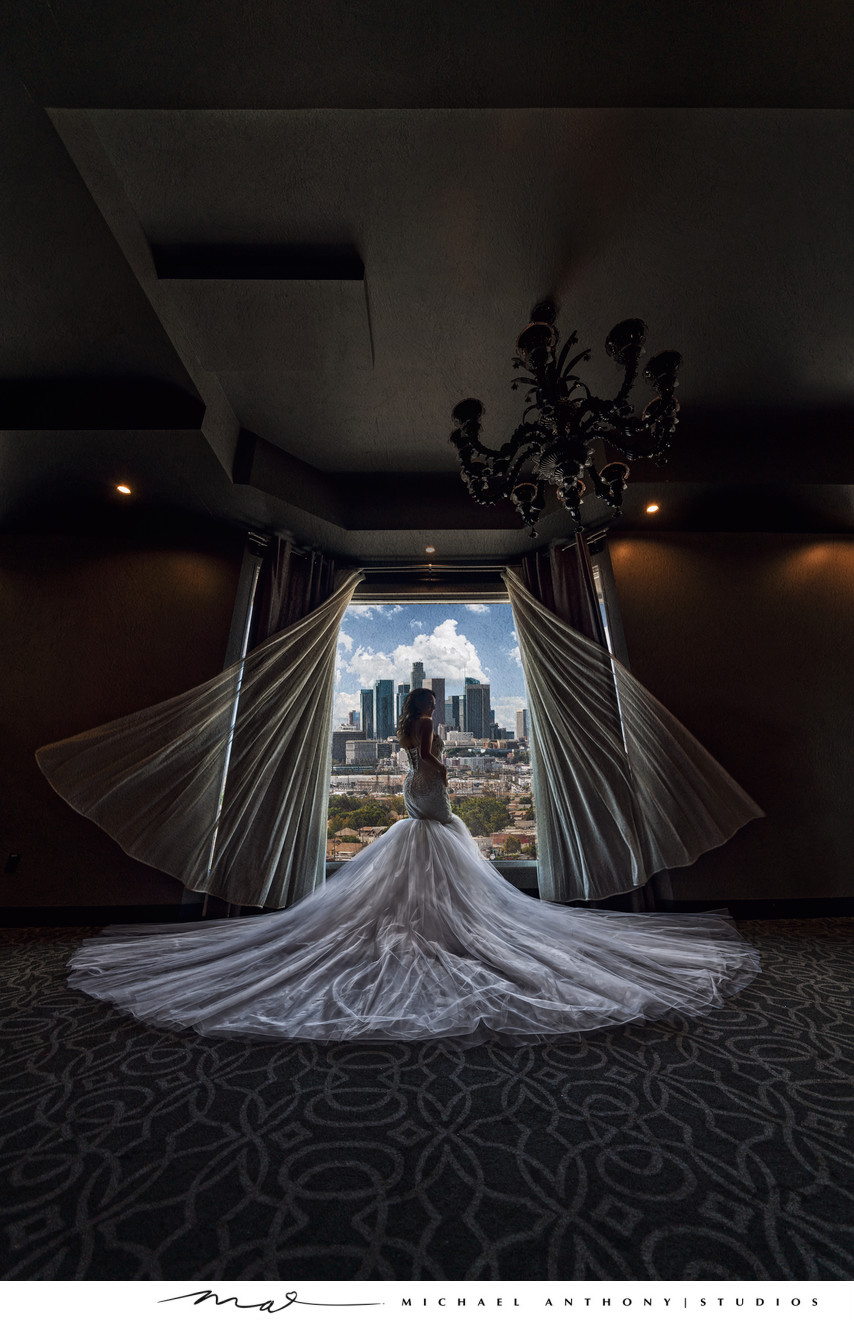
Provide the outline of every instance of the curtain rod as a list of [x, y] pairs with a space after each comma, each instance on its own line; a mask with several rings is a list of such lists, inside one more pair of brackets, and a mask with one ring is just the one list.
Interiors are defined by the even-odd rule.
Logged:
[[490, 563], [457, 563], [413, 561], [406, 563], [397, 562], [385, 564], [354, 564], [353, 568], [358, 568], [367, 574], [372, 573], [385, 573], [421, 571], [426, 574], [436, 571], [468, 574], [477, 573], [500, 573], [518, 561], [509, 561], [496, 564]]
[[[353, 568], [359, 568], [366, 573], [385, 573], [421, 571], [426, 574], [433, 572], [468, 574], [483, 573], [499, 573], [509, 568], [521, 566], [523, 556], [500, 562], [450, 562], [428, 561], [397, 562], [377, 564], [354, 564]], [[603, 540], [605, 536], [605, 530], [590, 533], [586, 539], [590, 547]], [[574, 539], [554, 545], [556, 550], [571, 550], [575, 545]]]

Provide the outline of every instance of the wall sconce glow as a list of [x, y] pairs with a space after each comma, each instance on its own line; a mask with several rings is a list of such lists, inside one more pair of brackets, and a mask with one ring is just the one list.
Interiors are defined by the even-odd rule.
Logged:
[[430, 554], [435, 553], [436, 549], [434, 545], [427, 545], [424, 549], [426, 553]]
[[646, 513], [651, 514], [658, 512], [660, 507], [657, 503], [651, 503], [646, 506]]
[[116, 488], [117, 492], [124, 495], [128, 495], [132, 494], [131, 488], [125, 484], [117, 484]]

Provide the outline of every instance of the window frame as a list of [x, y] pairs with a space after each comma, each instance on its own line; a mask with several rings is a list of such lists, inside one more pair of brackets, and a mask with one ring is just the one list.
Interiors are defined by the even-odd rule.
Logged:
[[[420, 601], [430, 605], [447, 605], [486, 604], [510, 605], [508, 592], [500, 574], [507, 566], [406, 565], [393, 567], [384, 564], [380, 566], [361, 566], [366, 573], [366, 580], [358, 585], [352, 599], [355, 604], [389, 605], [414, 603]], [[491, 861], [502, 876], [517, 888], [538, 895], [537, 860], [498, 860]], [[326, 878], [333, 875], [347, 860], [326, 860]]]

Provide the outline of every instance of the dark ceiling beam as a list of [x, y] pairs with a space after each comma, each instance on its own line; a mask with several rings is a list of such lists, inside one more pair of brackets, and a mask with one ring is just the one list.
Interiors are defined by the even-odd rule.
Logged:
[[363, 281], [365, 272], [364, 263], [355, 248], [349, 246], [305, 244], [270, 245], [246, 244], [151, 244], [151, 251], [157, 275], [160, 280], [181, 279], [304, 281], [308, 280]]
[[[697, 403], [685, 404], [667, 464], [659, 471], [666, 481], [717, 483], [800, 483], [811, 484], [854, 483], [854, 407], [850, 404], [805, 406], [793, 404], [774, 406], [735, 405], [710, 407]], [[631, 475], [651, 481], [658, 470], [653, 463], [631, 463]]]
[[[837, 483], [763, 482], [748, 483], [659, 481], [655, 482], [631, 482], [624, 498], [623, 514], [612, 525], [613, 532], [787, 532], [850, 535], [854, 526], [854, 486]], [[653, 501], [660, 506], [654, 516], [646, 513], [646, 505]]]
[[[519, 517], [507, 500], [486, 508], [472, 501], [456, 472], [403, 473], [323, 472], [261, 438], [245, 431], [241, 433], [233, 480], [350, 533], [429, 529], [437, 532], [520, 531]], [[787, 480], [784, 471], [753, 473], [752, 479], [720, 481], [720, 469], [712, 480], [675, 480], [668, 467], [658, 471], [659, 476], [630, 481], [621, 515], [612, 525], [624, 531], [775, 531], [845, 533], [854, 526], [854, 483], [824, 482], [814, 478]], [[538, 528], [538, 546], [557, 515], [565, 536], [573, 527], [550, 490], [545, 514]], [[584, 507], [585, 522], [594, 527], [610, 520], [611, 512], [599, 501], [587, 500]], [[645, 511], [650, 501], [660, 502], [660, 512], [651, 518]]]
[[409, 473], [323, 472], [246, 430], [239, 437], [232, 479], [350, 531], [405, 530], [416, 528], [492, 530], [519, 529], [519, 518], [508, 503], [485, 508], [472, 502], [457, 473]]
[[7, 431], [79, 430], [142, 431], [199, 430], [202, 425], [205, 409], [204, 403], [172, 383], [135, 378], [92, 378], [50, 379], [41, 378], [0, 382], [0, 429]]
[[232, 474], [234, 483], [252, 488], [314, 515], [339, 527], [347, 527], [341, 489], [336, 475], [325, 473], [244, 429], [239, 434]]
[[161, 282], [158, 278], [148, 241], [121, 183], [86, 111], [49, 111], [54, 126], [123, 253], [140, 286], [172, 343], [205, 406], [202, 433], [225, 471], [231, 474], [240, 428], [238, 420], [215, 372], [203, 367], [181, 317], [168, 293], [168, 282]]
[[538, 0], [537, 5], [520, 5], [517, 0], [445, 0], [427, 5], [420, 0], [288, 0], [253, 0], [251, 8], [228, 0], [184, 0], [170, 7], [159, 0], [134, 0], [131, 21], [126, 0], [100, 0], [96, 7], [73, 0], [19, 0], [3, 7], [0, 36], [6, 52], [43, 105], [130, 108], [344, 109], [717, 106], [812, 108], [849, 108], [854, 101], [854, 11], [847, 0], [776, 0], [737, 5], [714, 0], [637, 4], [635, 0]]

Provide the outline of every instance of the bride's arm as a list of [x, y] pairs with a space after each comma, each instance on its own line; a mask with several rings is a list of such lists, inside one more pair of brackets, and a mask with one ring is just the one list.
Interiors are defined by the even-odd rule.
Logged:
[[419, 747], [420, 758], [422, 762], [427, 762], [438, 768], [443, 779], [447, 784], [447, 770], [443, 762], [432, 753], [433, 728], [432, 720], [425, 716], [420, 718], [418, 727]]

